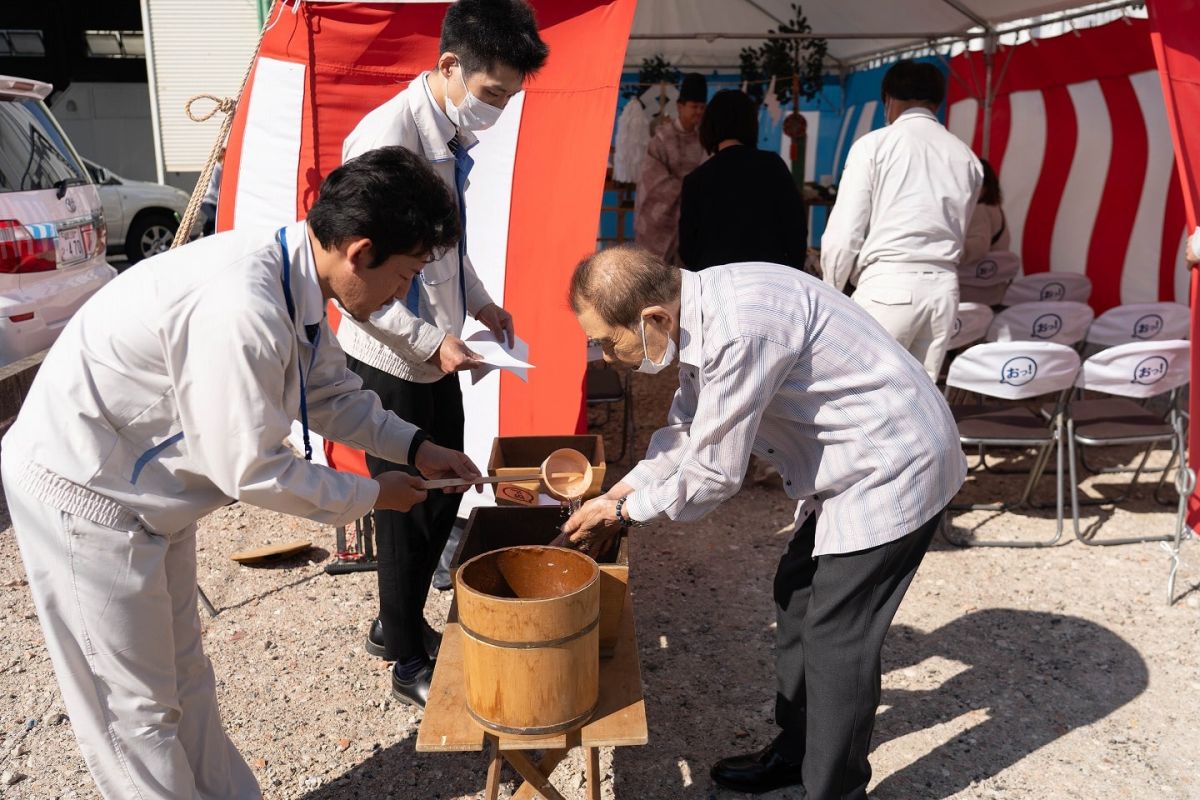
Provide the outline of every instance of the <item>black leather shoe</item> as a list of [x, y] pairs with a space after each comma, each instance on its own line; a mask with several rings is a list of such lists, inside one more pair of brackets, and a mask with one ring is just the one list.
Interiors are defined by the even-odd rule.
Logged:
[[380, 658], [387, 658], [386, 649], [383, 636], [382, 624], [379, 619], [375, 619], [370, 628], [365, 643], [365, 648], [368, 654]]
[[396, 665], [392, 670], [392, 697], [399, 702], [406, 704], [424, 708], [428, 697], [433, 671], [433, 662], [429, 662], [411, 681], [403, 681], [397, 676]]
[[[387, 658], [387, 653], [384, 641], [381, 621], [377, 618], [372, 624], [365, 642], [365, 649], [370, 655], [380, 658]], [[428, 623], [422, 620], [422, 639], [426, 652], [431, 659], [436, 659], [440, 648], [442, 635], [431, 627]]]
[[758, 794], [782, 788], [802, 784], [801, 765], [785, 761], [772, 744], [755, 753], [726, 758], [716, 763], [712, 768], [710, 774], [715, 783], [725, 788], [745, 793]]

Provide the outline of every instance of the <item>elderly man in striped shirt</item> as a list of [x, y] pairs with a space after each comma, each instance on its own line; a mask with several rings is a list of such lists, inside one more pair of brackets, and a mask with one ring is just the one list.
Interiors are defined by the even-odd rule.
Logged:
[[697, 273], [680, 272], [638, 247], [604, 250], [581, 262], [571, 279], [570, 302], [586, 335], [602, 346], [606, 360], [657, 373], [678, 359], [680, 382], [666, 426], [653, 435], [646, 458], [606, 494], [587, 503], [563, 526], [564, 538], [585, 549], [597, 547], [619, 530], [663, 518], [684, 522], [702, 517], [738, 492], [751, 454], [774, 464], [798, 507], [798, 527], [774, 578], [778, 624], [776, 721], [783, 731], [760, 752], [721, 760], [711, 770], [717, 784], [753, 794], [802, 783], [809, 799], [867, 797], [870, 738], [881, 689], [880, 654], [884, 637], [946, 508], [965, 479], [966, 465], [951, 412], [921, 366], [870, 315], [835, 289], [791, 268], [761, 262], [719, 266]]

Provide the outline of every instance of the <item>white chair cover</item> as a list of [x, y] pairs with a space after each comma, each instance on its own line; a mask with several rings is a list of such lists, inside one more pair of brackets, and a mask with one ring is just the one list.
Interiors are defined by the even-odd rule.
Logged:
[[953, 335], [948, 345], [948, 350], [956, 350], [975, 343], [984, 338], [992, 322], [994, 315], [991, 309], [987, 306], [982, 304], [969, 302], [960, 302], [955, 319]]
[[990, 397], [1012, 400], [1020, 400], [1058, 392], [1074, 385], [1080, 366], [1079, 354], [1068, 346], [1045, 342], [999, 342], [975, 345], [957, 357], [950, 367], [946, 386], [967, 390]]
[[1108, 310], [1095, 319], [1087, 334], [1087, 343], [1106, 347], [1139, 341], [1158, 341], [1189, 338], [1190, 314], [1187, 306], [1171, 302], [1155, 302], [1122, 305]]
[[1082, 274], [1062, 272], [1049, 272], [1025, 276], [1014, 281], [1009, 287], [1003, 299], [1003, 305], [1011, 306], [1026, 302], [1069, 301], [1086, 303], [1090, 297], [1092, 286], [1091, 280]]
[[1075, 385], [1082, 388], [1119, 396], [1141, 399], [1163, 394], [1189, 383], [1190, 344], [1187, 340], [1168, 340], [1122, 344], [1103, 350], [1087, 359], [1079, 373]]
[[990, 306], [1001, 304], [1008, 286], [1017, 276], [1021, 266], [1019, 257], [1011, 251], [995, 251], [974, 262], [959, 265], [957, 269], [960, 287], [960, 296], [963, 301], [979, 303]]
[[1073, 345], [1085, 339], [1095, 314], [1090, 307], [1080, 302], [1061, 301], [1057, 302], [1037, 302], [1023, 303], [1007, 308], [995, 316], [987, 335], [988, 341], [1043, 341], [1066, 345]]

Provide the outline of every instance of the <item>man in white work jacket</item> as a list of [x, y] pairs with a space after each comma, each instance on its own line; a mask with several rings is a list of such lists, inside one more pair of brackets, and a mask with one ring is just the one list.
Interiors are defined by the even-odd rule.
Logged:
[[[437, 67], [416, 77], [402, 92], [368, 114], [344, 140], [343, 157], [348, 159], [377, 147], [398, 144], [427, 160], [455, 197], [465, 227], [468, 210], [463, 202], [477, 133], [493, 125], [511, 98], [522, 89], [525, 79], [541, 67], [548, 56], [532, 11], [522, 0], [458, 0], [445, 11]], [[464, 414], [458, 372], [479, 366], [479, 359], [460, 338], [468, 313], [488, 327], [496, 337], [513, 345], [514, 330], [511, 315], [492, 300], [472, 266], [465, 239], [427, 266], [404, 299], [363, 323], [344, 321], [336, 332], [353, 371], [361, 377], [365, 387], [378, 393], [385, 407], [422, 427], [440, 444], [457, 449], [463, 448]], [[366, 634], [367, 652], [394, 661], [392, 695], [399, 702], [424, 706], [440, 639], [422, 615], [431, 580], [454, 525], [460, 500], [459, 495], [434, 496], [411, 512], [376, 512], [375, 519], [379, 612]], [[370, 474], [397, 469], [388, 459], [367, 456]], [[482, 207], [469, 213], [490, 213]]]
[[888, 127], [865, 134], [851, 147], [821, 244], [821, 265], [825, 280], [840, 289], [856, 283], [853, 299], [897, 339], [923, 366], [936, 382], [952, 334], [959, 297], [957, 266], [963, 254], [968, 226], [982, 186], [982, 166], [969, 147], [944, 127], [935, 115], [945, 95], [945, 78], [933, 64], [903, 60], [893, 65], [883, 77], [882, 90]]
[[203, 652], [197, 605], [195, 538], [198, 519], [235, 500], [338, 527], [374, 509], [406, 510], [425, 499], [422, 479], [399, 471], [368, 478], [336, 472], [297, 456], [285, 443], [293, 419], [325, 436], [418, 468], [426, 477], [479, 476], [465, 455], [437, 446], [419, 429], [382, 408], [374, 393], [363, 391], [328, 330], [323, 309], [330, 298], [361, 320], [404, 293], [432, 253], [454, 247], [460, 226], [452, 198], [424, 161], [399, 148], [385, 148], [344, 165], [328, 177], [307, 219], [273, 231], [222, 233], [147, 260], [110, 282], [76, 313], [46, 357], [14, 426], [4, 438], [0, 464], [9, 510], [41, 625], [75, 735], [100, 792], [108, 800], [252, 800], [261, 796], [255, 778], [221, 727], [212, 666]]

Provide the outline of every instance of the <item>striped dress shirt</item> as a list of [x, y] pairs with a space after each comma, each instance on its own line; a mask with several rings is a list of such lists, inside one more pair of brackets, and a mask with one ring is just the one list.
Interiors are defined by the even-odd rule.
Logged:
[[714, 267], [698, 273], [683, 272], [680, 319], [680, 383], [665, 427], [653, 434], [647, 456], [623, 480], [634, 489], [625, 506], [631, 519], [646, 522], [663, 516], [678, 521], [696, 520], [739, 491], [751, 453], [778, 468], [788, 495], [800, 503], [799, 516], [818, 513], [814, 555], [860, 551], [903, 537], [927, 522], [950, 502], [966, 478], [966, 464], [950, 410], [921, 366], [866, 312], [830, 286], [788, 267], [760, 262]]

